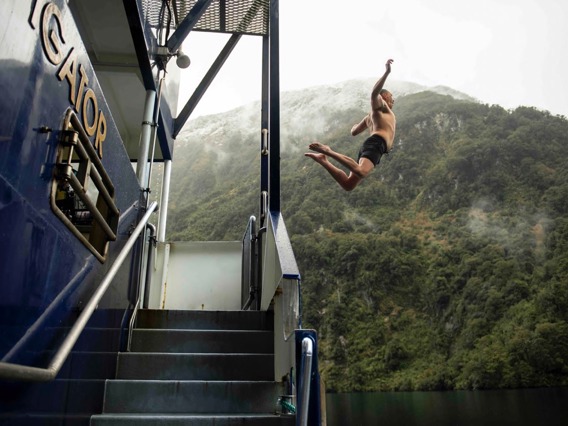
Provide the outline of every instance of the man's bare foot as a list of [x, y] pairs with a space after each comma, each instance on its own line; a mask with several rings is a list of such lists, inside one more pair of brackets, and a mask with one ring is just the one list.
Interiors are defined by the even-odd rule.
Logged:
[[315, 142], [309, 145], [309, 149], [324, 154], [330, 153], [331, 149], [329, 146], [322, 144], [318, 142]]
[[321, 164], [328, 162], [327, 158], [324, 154], [318, 153], [320, 154], [310, 153], [305, 153], [305, 156], [308, 157], [312, 158], [315, 161]]

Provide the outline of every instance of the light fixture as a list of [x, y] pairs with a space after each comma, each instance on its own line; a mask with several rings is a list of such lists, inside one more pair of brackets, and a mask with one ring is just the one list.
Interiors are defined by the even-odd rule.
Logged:
[[188, 57], [180, 48], [176, 54], [177, 58], [176, 61], [177, 66], [182, 69], [188, 68], [191, 62], [189, 57]]

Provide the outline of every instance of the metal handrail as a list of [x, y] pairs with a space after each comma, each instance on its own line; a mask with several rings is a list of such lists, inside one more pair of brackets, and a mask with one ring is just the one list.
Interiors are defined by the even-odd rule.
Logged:
[[131, 351], [132, 334], [134, 329], [135, 323], [140, 306], [145, 307], [146, 297], [148, 292], [148, 288], [151, 281], [151, 272], [152, 240], [155, 241], [156, 227], [150, 223], [145, 224], [151, 230], [150, 243], [148, 246], [148, 252], [146, 258], [146, 272], [144, 278], [144, 295], [140, 291], [140, 285], [137, 293], [137, 299], [130, 319], [128, 331], [127, 352]]
[[256, 230], [256, 220], [255, 216], [250, 216], [245, 232], [242, 239], [242, 256], [241, 279], [241, 306], [242, 310], [248, 310], [255, 298], [256, 288], [256, 278], [255, 274], [256, 270], [255, 250]]
[[92, 264], [87, 262], [82, 267], [62, 290], [46, 308], [43, 312], [28, 329], [24, 335], [20, 339], [12, 348], [12, 349], [5, 354], [1, 360], [3, 362], [7, 362], [12, 358], [34, 338], [55, 311], [60, 307], [60, 303], [74, 291], [75, 291], [79, 283], [92, 268]]
[[[267, 231], [266, 227], [261, 228], [256, 232], [256, 216], [250, 216], [242, 241], [241, 296], [241, 300], [242, 310], [259, 310], [260, 306], [262, 290], [262, 276], [261, 272], [262, 264], [262, 235]], [[245, 294], [247, 298], [245, 302]]]
[[157, 207], [157, 202], [153, 202], [148, 208], [145, 214], [134, 230], [99, 286], [88, 302], [58, 350], [55, 354], [47, 368], [34, 367], [18, 364], [4, 362], [0, 362], [0, 378], [11, 380], [46, 381], [55, 379], [72, 349], [109, 286], [148, 221], [150, 216]]
[[[148, 308], [150, 287], [151, 287], [154, 252], [156, 248], [157, 240], [156, 233], [157, 235], [157, 229], [155, 225], [151, 223], [147, 223], [147, 226], [150, 230], [150, 236], [148, 237], [149, 243], [148, 247], [148, 251], [146, 259], [146, 272], [144, 284], [144, 289], [143, 298], [140, 304], [144, 308]], [[142, 296], [140, 293], [139, 298]]]
[[312, 369], [313, 347], [313, 342], [311, 338], [305, 337], [302, 341], [302, 378], [301, 389], [300, 420], [299, 424], [302, 426], [308, 426], [308, 410], [310, 391], [310, 380]]

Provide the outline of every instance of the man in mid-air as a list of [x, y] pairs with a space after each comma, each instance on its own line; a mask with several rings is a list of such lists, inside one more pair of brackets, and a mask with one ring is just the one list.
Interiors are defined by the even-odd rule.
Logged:
[[[362, 119], [359, 123], [354, 125], [351, 130], [352, 137], [358, 135], [368, 128], [371, 135], [366, 139], [360, 149], [357, 161], [345, 155], [333, 151], [329, 146], [316, 142], [309, 145], [309, 149], [317, 153], [311, 152], [304, 154], [323, 166], [345, 191], [351, 191], [370, 173], [379, 162], [382, 155], [389, 152], [392, 148], [394, 141], [396, 122], [395, 116], [392, 110], [394, 103], [394, 99], [391, 93], [382, 87], [391, 71], [393, 60], [389, 59], [386, 63], [386, 70], [382, 77], [375, 83], [371, 93], [371, 112]], [[349, 174], [330, 163], [328, 156], [350, 170]]]

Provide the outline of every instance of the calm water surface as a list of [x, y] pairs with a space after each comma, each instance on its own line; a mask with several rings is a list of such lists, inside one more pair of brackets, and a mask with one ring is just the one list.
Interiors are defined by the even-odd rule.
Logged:
[[327, 426], [333, 426], [448, 426], [491, 426], [504, 425], [527, 426], [568, 426], [568, 388], [554, 388], [548, 389], [499, 390], [491, 391], [414, 392], [390, 392], [326, 394]]

